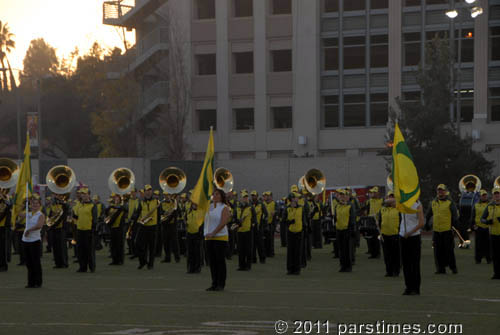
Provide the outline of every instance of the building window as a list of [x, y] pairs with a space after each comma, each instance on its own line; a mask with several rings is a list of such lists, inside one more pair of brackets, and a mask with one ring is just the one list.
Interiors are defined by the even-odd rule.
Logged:
[[249, 51], [251, 52], [237, 52], [232, 55], [234, 55], [233, 60], [234, 58], [234, 73], [239, 74], [253, 73], [253, 52]]
[[442, 30], [438, 30], [440, 31], [429, 31], [425, 33], [426, 39], [427, 42], [431, 41], [435, 38], [444, 39], [448, 39], [448, 31]]
[[273, 50], [272, 52], [271, 50], [272, 65], [271, 72], [287, 72], [292, 71], [292, 50]]
[[235, 17], [252, 17], [253, 15], [253, 0], [233, 0], [234, 16]]
[[210, 130], [210, 126], [212, 126], [214, 131], [216, 130], [216, 110], [214, 109], [198, 109], [200, 110], [196, 110], [196, 113], [198, 121], [198, 130], [201, 131], [205, 131]]
[[197, 18], [198, 19], [215, 19], [215, 0], [196, 0]]
[[365, 36], [360, 36], [358, 37], [344, 37], [344, 69], [354, 69], [365, 68]]
[[388, 1], [390, 0], [371, 0], [370, 3], [371, 10], [372, 9], [383, 9], [388, 8]]
[[388, 94], [384, 93], [380, 94], [370, 94], [370, 125], [375, 126], [386, 125], [388, 118]]
[[421, 97], [421, 92], [419, 91], [412, 91], [410, 92], [403, 92], [403, 96], [402, 101], [406, 103], [420, 103]]
[[415, 6], [421, 6], [421, 0], [406, 0], [405, 5], [406, 7]]
[[325, 38], [324, 40], [323, 38], [324, 60], [324, 71], [338, 70], [338, 38]]
[[[474, 97], [473, 90], [467, 90], [463, 89], [465, 90], [461, 90], [460, 101], [460, 122], [464, 123], [465, 122], [472, 122], [473, 117], [473, 113]], [[458, 106], [455, 105], [454, 119], [457, 119], [456, 111]], [[458, 96], [459, 95], [455, 94], [455, 104], [458, 100]]]
[[420, 33], [404, 33], [404, 66], [411, 66], [418, 65], [420, 61], [420, 56], [421, 50], [420, 39], [421, 41]]
[[291, 14], [292, 10], [292, 4], [291, 0], [272, 0], [272, 14], [275, 15], [287, 14]]
[[370, 60], [370, 66], [373, 68], [388, 67], [388, 35], [376, 35], [371, 37]]
[[456, 61], [458, 61], [458, 48], [459, 40], [461, 40], [461, 62], [473, 62], [474, 58], [474, 29], [467, 29], [462, 31], [461, 38], [459, 38], [459, 32], [457, 29], [455, 33], [456, 38], [455, 43], [455, 53]]
[[341, 0], [324, 0], [324, 12], [338, 12], [339, 8], [339, 1]]
[[339, 127], [339, 103], [338, 96], [324, 96], [323, 99], [324, 128], [332, 128]]
[[216, 73], [216, 55], [214, 54], [205, 54], [201, 55], [196, 55], [197, 74], [200, 75], [215, 75]]
[[491, 27], [490, 30], [490, 44], [489, 42], [490, 48], [490, 60], [494, 61], [496, 60], [500, 60], [500, 27]]
[[281, 129], [292, 128], [293, 123], [292, 122], [292, 108], [291, 106], [288, 106], [284, 107], [272, 107], [271, 109], [272, 121], [272, 128], [275, 129]]
[[365, 10], [365, 5], [366, 1], [364, 0], [346, 0], [348, 1], [344, 1], [344, 11], [348, 11]]
[[493, 87], [489, 89], [489, 100], [490, 116], [490, 120], [493, 121], [500, 121], [500, 87]]
[[254, 129], [254, 109], [252, 108], [236, 108], [238, 109], [233, 109], [234, 121], [234, 129], [237, 130], [249, 130]]
[[344, 127], [356, 127], [365, 126], [365, 107], [366, 103], [364, 94], [357, 94], [353, 95], [344, 95]]
[[425, 0], [427, 6], [428, 5], [433, 5], [448, 4], [449, 2], [449, 0]]

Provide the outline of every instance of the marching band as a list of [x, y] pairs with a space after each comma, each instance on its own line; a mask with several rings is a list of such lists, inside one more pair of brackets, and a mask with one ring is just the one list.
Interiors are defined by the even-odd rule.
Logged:
[[[187, 177], [182, 170], [174, 167], [165, 169], [158, 179], [164, 195], [155, 194], [152, 186], [147, 184], [138, 193], [133, 172], [125, 167], [113, 171], [108, 181], [111, 195], [107, 206], [101, 203], [86, 185], [77, 186], [75, 173], [67, 166], [56, 166], [47, 173], [47, 185], [52, 195], [45, 198], [45, 205], [42, 209], [31, 208], [28, 217], [23, 209], [16, 211], [17, 217], [13, 219], [13, 202], [8, 192], [15, 184], [14, 176], [0, 181], [0, 272], [7, 272], [12, 250], [19, 255], [19, 266], [28, 262], [33, 266], [33, 250], [24, 248], [27, 242], [26, 232], [36, 226], [34, 222], [43, 214], [45, 222], [40, 240], [46, 240], [53, 257], [55, 269], [69, 268], [68, 249], [74, 249], [79, 266], [77, 272], [96, 272], [96, 251], [108, 245], [112, 265], [124, 265], [126, 248], [131, 259], [138, 258], [138, 269], [154, 269], [154, 259], [164, 254], [162, 262], [170, 263], [172, 256], [177, 264], [185, 254], [187, 260], [187, 274], [200, 273], [204, 264], [209, 263], [213, 277], [212, 290], [222, 290], [225, 284], [225, 260], [238, 254], [238, 271], [250, 271], [254, 263], [266, 264], [266, 259], [274, 257], [275, 237], [279, 233], [282, 247], [286, 247], [286, 274], [298, 276], [312, 258], [311, 249], [322, 249], [324, 244], [332, 244], [334, 257], [339, 259], [339, 272], [351, 272], [355, 263], [355, 256], [361, 234], [366, 239], [370, 258], [378, 259], [382, 251], [387, 277], [397, 277], [403, 269], [407, 295], [420, 295], [420, 232], [422, 228], [432, 231], [432, 244], [437, 274], [445, 274], [448, 267], [454, 274], [458, 273], [454, 250], [456, 234], [461, 248], [468, 248], [470, 244], [469, 235], [474, 232], [474, 261], [479, 264], [484, 257], [487, 263], [493, 262], [494, 279], [500, 279], [500, 177], [495, 180], [491, 199], [475, 175], [467, 175], [459, 181], [461, 196], [457, 206], [450, 197], [449, 187], [440, 183], [436, 188], [436, 196], [431, 202], [425, 215], [422, 204], [418, 201], [414, 205], [415, 214], [400, 213], [396, 207], [396, 202], [389, 177], [385, 196], [381, 196], [378, 186], [368, 189], [368, 199], [361, 205], [354, 189], [342, 188], [326, 191], [326, 178], [320, 170], [310, 169], [299, 181], [298, 185], [292, 185], [288, 196], [278, 200], [273, 200], [273, 193], [242, 190], [238, 193], [233, 190], [233, 176], [228, 169], [218, 169], [214, 176], [217, 196], [223, 207], [213, 207], [204, 224], [200, 216], [205, 215], [184, 191]], [[0, 169], [13, 169], [12, 162], [0, 159]], [[30, 279], [29, 287], [41, 286], [41, 276]], [[222, 215], [227, 222], [227, 228], [220, 226]], [[76, 186], [76, 198], [72, 200], [70, 194]], [[36, 207], [39, 201], [27, 200]]]

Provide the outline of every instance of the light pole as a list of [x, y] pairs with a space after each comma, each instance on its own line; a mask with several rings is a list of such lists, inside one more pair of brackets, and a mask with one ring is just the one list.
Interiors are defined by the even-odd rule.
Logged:
[[[20, 113], [21, 115], [20, 100], [19, 89], [15, 81], [15, 78], [12, 76], [13, 81], [12, 86], [14, 91], [16, 102], [16, 107], [17, 129], [17, 150], [18, 160], [21, 161], [23, 155], [22, 151], [21, 138], [21, 118]], [[8, 71], [9, 69], [5, 68], [0, 68], [0, 71]], [[11, 69], [12, 70], [21, 71], [18, 69]]]
[[[457, 86], [452, 78], [453, 85], [452, 92], [455, 100], [455, 88], [457, 89], [456, 102], [456, 123], [457, 133], [460, 137], [461, 109], [461, 71], [462, 53], [461, 55], [462, 47], [462, 16], [467, 17], [467, 14], [470, 14], [471, 18], [474, 19], [483, 13], [483, 8], [480, 6], [475, 6], [477, 0], [465, 0], [461, 7], [455, 8], [455, 0], [451, 0], [451, 8], [445, 13], [451, 20], [451, 32], [450, 36], [451, 40], [452, 54], [453, 59], [452, 74], [454, 70], [455, 58], [453, 54], [454, 50], [454, 35], [455, 31], [454, 24], [454, 20], [457, 16], [459, 20], [458, 44], [457, 61], [458, 65], [457, 72]], [[454, 108], [451, 108], [450, 113], [450, 120], [453, 121], [453, 112]]]

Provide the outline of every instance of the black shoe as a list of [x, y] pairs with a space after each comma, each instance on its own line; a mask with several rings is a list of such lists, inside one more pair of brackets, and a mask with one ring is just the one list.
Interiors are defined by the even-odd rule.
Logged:
[[480, 261], [476, 260], [475, 263], [476, 264], [481, 264], [481, 261], [479, 260]]
[[174, 260], [176, 261], [174, 262], [179, 263], [180, 262], [180, 258]]
[[87, 270], [79, 269], [75, 272], [79, 273], [83, 273], [88, 271]]
[[446, 274], [446, 271], [444, 270], [439, 270], [434, 273], [436, 274]]
[[206, 291], [215, 291], [215, 287], [212, 286], [208, 288], [207, 287]]
[[95, 268], [91, 269], [90, 270], [91, 273], [95, 273]]
[[410, 295], [411, 291], [407, 289], [401, 294], [404, 295]]
[[386, 273], [384, 277], [391, 277], [394, 275], [387, 273]]
[[22, 266], [26, 264], [23, 262], [21, 262], [15, 265], [20, 266]]
[[54, 269], [66, 268], [64, 266], [56, 265], [57, 266], [53, 266], [53, 270]]
[[224, 289], [224, 287], [222, 287], [218, 286], [214, 288], [213, 291], [223, 291]]
[[152, 265], [148, 265], [147, 268], [149, 270], [151, 270], [155, 267]]
[[134, 259], [138, 257], [139, 256], [134, 255], [128, 258], [130, 259]]
[[500, 275], [493, 275], [495, 276], [491, 277], [491, 279], [500, 279]]
[[0, 272], [5, 272], [9, 269], [7, 267], [0, 267]]
[[487, 264], [491, 264], [491, 260], [487, 260]]
[[454, 269], [451, 269], [453, 274], [457, 274], [458, 272], [457, 268], [452, 268]]
[[379, 256], [372, 256], [368, 257], [368, 259], [378, 259], [381, 257]]
[[265, 259], [264, 259], [260, 260], [261, 265], [262, 264], [265, 264], [266, 263]]
[[172, 261], [169, 259], [165, 259], [160, 262], [162, 263], [169, 263]]
[[247, 271], [247, 269], [245, 268], [237, 268], [237, 271]]
[[118, 265], [118, 263], [114, 262], [112, 262], [107, 265]]
[[137, 269], [140, 269], [144, 268], [145, 264], [140, 264]]

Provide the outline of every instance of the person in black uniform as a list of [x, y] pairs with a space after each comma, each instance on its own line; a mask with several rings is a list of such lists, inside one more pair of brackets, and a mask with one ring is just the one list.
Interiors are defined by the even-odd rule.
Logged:
[[124, 261], [124, 230], [126, 214], [126, 209], [122, 203], [121, 196], [113, 192], [111, 196], [113, 202], [106, 210], [106, 216], [105, 223], [110, 227], [111, 247], [111, 254], [112, 262], [108, 265], [123, 265]]
[[266, 207], [258, 197], [258, 193], [255, 191], [251, 191], [252, 201], [252, 206], [254, 210], [255, 214], [254, 219], [252, 230], [253, 230], [253, 241], [252, 262], [255, 263], [257, 262], [257, 252], [258, 254], [260, 263], [264, 265], [266, 256], [265, 255], [263, 235], [264, 234], [263, 229], [264, 224], [267, 222], [267, 217], [268, 215]]
[[237, 210], [237, 221], [236, 225], [230, 228], [235, 229], [237, 226], [238, 242], [237, 246], [238, 248], [239, 264], [238, 271], [248, 271], [251, 269], [252, 261], [252, 223], [254, 220], [255, 213], [254, 209], [250, 204], [248, 198], [248, 193], [242, 191], [241, 196], [241, 200]]
[[489, 231], [489, 226], [481, 222], [481, 217], [489, 203], [488, 194], [486, 190], [482, 189], [480, 192], [480, 200], [473, 206], [470, 225], [475, 232], [475, 260], [476, 264], [480, 264], [484, 257], [489, 265], [491, 262], [491, 251]]
[[199, 221], [200, 210], [199, 212], [196, 203], [191, 203], [190, 206], [186, 206], [187, 208], [187, 239], [187, 273], [193, 274], [194, 273], [201, 273], [201, 235]]
[[153, 191], [151, 185], [146, 185], [144, 188], [144, 199], [140, 201], [134, 219], [140, 224], [137, 237], [137, 244], [139, 259], [139, 264], [138, 269], [142, 269], [147, 264], [149, 269], [153, 269], [154, 265], [155, 251], [155, 246], [158, 222], [159, 220], [159, 201], [153, 198]]
[[303, 207], [299, 203], [299, 199], [300, 195], [293, 191], [288, 198], [290, 205], [287, 209], [287, 213], [286, 214], [288, 230], [287, 243], [287, 275], [299, 275], [301, 270], [301, 262], [303, 246], [302, 240], [303, 236], [303, 222], [304, 216]]
[[80, 265], [78, 272], [87, 272], [88, 268], [91, 272], [95, 272], [96, 267], [95, 256], [95, 245], [94, 240], [97, 218], [97, 210], [90, 198], [90, 192], [88, 188], [82, 188], [80, 192], [81, 193], [82, 201], [78, 207], [74, 214], [74, 218], [77, 219], [77, 249], [79, 265]]
[[401, 215], [396, 208], [396, 202], [394, 197], [394, 193], [390, 190], [385, 199], [384, 204], [377, 216], [377, 221], [379, 224], [381, 235], [384, 259], [386, 270], [386, 277], [395, 277], [399, 276], [401, 264], [400, 251], [399, 230], [401, 219]]
[[180, 262], [179, 246], [178, 241], [177, 219], [178, 207], [177, 201], [174, 197], [174, 195], [171, 195], [165, 192], [164, 194], [165, 200], [160, 207], [161, 226], [162, 232], [162, 242], [164, 247], [165, 257], [162, 263], [171, 263], [171, 255], [173, 254], [176, 263]]
[[127, 230], [126, 237], [129, 250], [128, 254], [131, 255], [129, 259], [133, 259], [138, 256], [137, 251], [136, 245], [136, 241], [138, 226], [137, 222], [133, 220], [136, 216], [136, 212], [140, 201], [137, 197], [137, 191], [134, 187], [130, 192], [130, 196], [127, 205]]
[[500, 279], [500, 187], [495, 186], [492, 191], [493, 198], [491, 203], [487, 206], [481, 218], [481, 222], [489, 226], [490, 230], [491, 245], [493, 265], [494, 274], [491, 279]]
[[53, 255], [55, 263], [54, 268], [68, 268], [68, 254], [66, 238], [66, 219], [70, 213], [70, 209], [64, 194], [54, 194], [53, 204], [50, 207], [50, 213], [56, 220], [49, 231], [52, 233], [53, 239], [52, 238], [53, 246]]
[[4, 272], [8, 270], [8, 252], [7, 247], [11, 247], [8, 241], [11, 223], [11, 206], [8, 199], [8, 189], [0, 189], [0, 272]]
[[186, 218], [186, 212], [187, 210], [186, 205], [187, 201], [187, 197], [186, 193], [183, 193], [178, 197], [177, 206], [178, 204], [176, 221], [177, 225], [177, 234], [178, 238], [179, 252], [181, 256], [186, 256], [187, 249], [186, 242], [186, 231], [187, 227]]
[[351, 254], [355, 236], [356, 213], [353, 205], [349, 201], [349, 191], [343, 190], [339, 194], [340, 202], [335, 209], [334, 219], [336, 224], [336, 230], [339, 252], [340, 268], [339, 272], [352, 272], [352, 259]]

